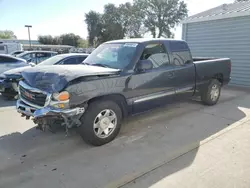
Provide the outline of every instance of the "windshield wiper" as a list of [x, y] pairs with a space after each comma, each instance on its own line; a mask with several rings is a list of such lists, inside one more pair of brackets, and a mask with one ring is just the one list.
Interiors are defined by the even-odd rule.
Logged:
[[97, 66], [107, 68], [111, 68], [111, 67], [105, 64], [102, 64], [98, 63], [92, 64], [84, 62], [80, 64], [92, 66]]
[[106, 68], [110, 68], [111, 67], [105, 64], [101, 64], [97, 63], [96, 64], [92, 64], [93, 66], [97, 66]]

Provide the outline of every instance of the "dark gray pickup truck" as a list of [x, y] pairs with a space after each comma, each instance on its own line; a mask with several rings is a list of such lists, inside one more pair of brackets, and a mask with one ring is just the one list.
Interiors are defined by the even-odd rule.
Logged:
[[216, 104], [220, 97], [221, 87], [230, 81], [231, 65], [230, 59], [226, 58], [217, 59], [215, 58], [192, 58], [188, 45], [185, 41], [162, 39], [129, 39], [107, 42], [101, 45], [80, 65], [49, 66], [38, 67], [27, 69], [22, 73], [23, 79], [19, 84], [19, 99], [17, 102], [17, 111], [28, 119], [31, 117], [36, 124], [43, 130], [47, 128], [52, 129], [56, 126], [64, 126], [66, 130], [73, 127], [78, 127], [79, 133], [86, 142], [97, 146], [105, 144], [113, 140], [119, 132], [121, 125], [122, 119], [129, 115], [134, 114], [151, 109], [160, 105], [199, 95], [204, 104], [208, 105], [212, 105]]

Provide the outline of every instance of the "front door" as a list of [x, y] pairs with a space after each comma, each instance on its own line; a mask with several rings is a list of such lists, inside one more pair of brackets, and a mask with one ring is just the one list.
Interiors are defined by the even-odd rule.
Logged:
[[173, 101], [175, 94], [175, 87], [174, 83], [175, 77], [175, 66], [171, 65], [168, 52], [162, 43], [157, 42], [157, 43], [148, 44], [145, 48], [140, 59], [143, 60], [147, 59], [151, 60], [153, 64], [153, 68], [144, 72], [140, 73], [134, 73], [131, 77], [128, 83], [129, 95], [128, 97], [130, 102], [133, 104], [133, 112], [136, 113], [150, 109], [161, 105]]

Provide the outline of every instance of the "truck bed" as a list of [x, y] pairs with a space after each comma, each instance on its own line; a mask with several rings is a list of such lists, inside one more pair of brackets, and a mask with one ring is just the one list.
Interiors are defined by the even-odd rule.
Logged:
[[200, 57], [196, 57], [192, 59], [195, 65], [196, 71], [196, 80], [197, 86], [206, 83], [212, 78], [214, 77], [215, 78], [221, 79], [222, 84], [226, 84], [230, 81], [231, 65], [231, 60], [228, 58], [214, 58]]

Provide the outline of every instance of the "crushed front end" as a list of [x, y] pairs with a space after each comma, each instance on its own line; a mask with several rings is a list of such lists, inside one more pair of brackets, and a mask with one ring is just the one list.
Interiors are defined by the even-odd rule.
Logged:
[[77, 126], [81, 125], [80, 119], [82, 115], [85, 111], [85, 106], [71, 108], [69, 103], [70, 101], [70, 94], [66, 91], [50, 93], [30, 86], [24, 81], [20, 81], [18, 89], [19, 99], [16, 105], [17, 111], [23, 115], [27, 119], [33, 118], [32, 119], [38, 126], [38, 127], [44, 131], [48, 128], [49, 130], [53, 130], [53, 127], [59, 125], [65, 127], [66, 132], [68, 132], [68, 129]]

